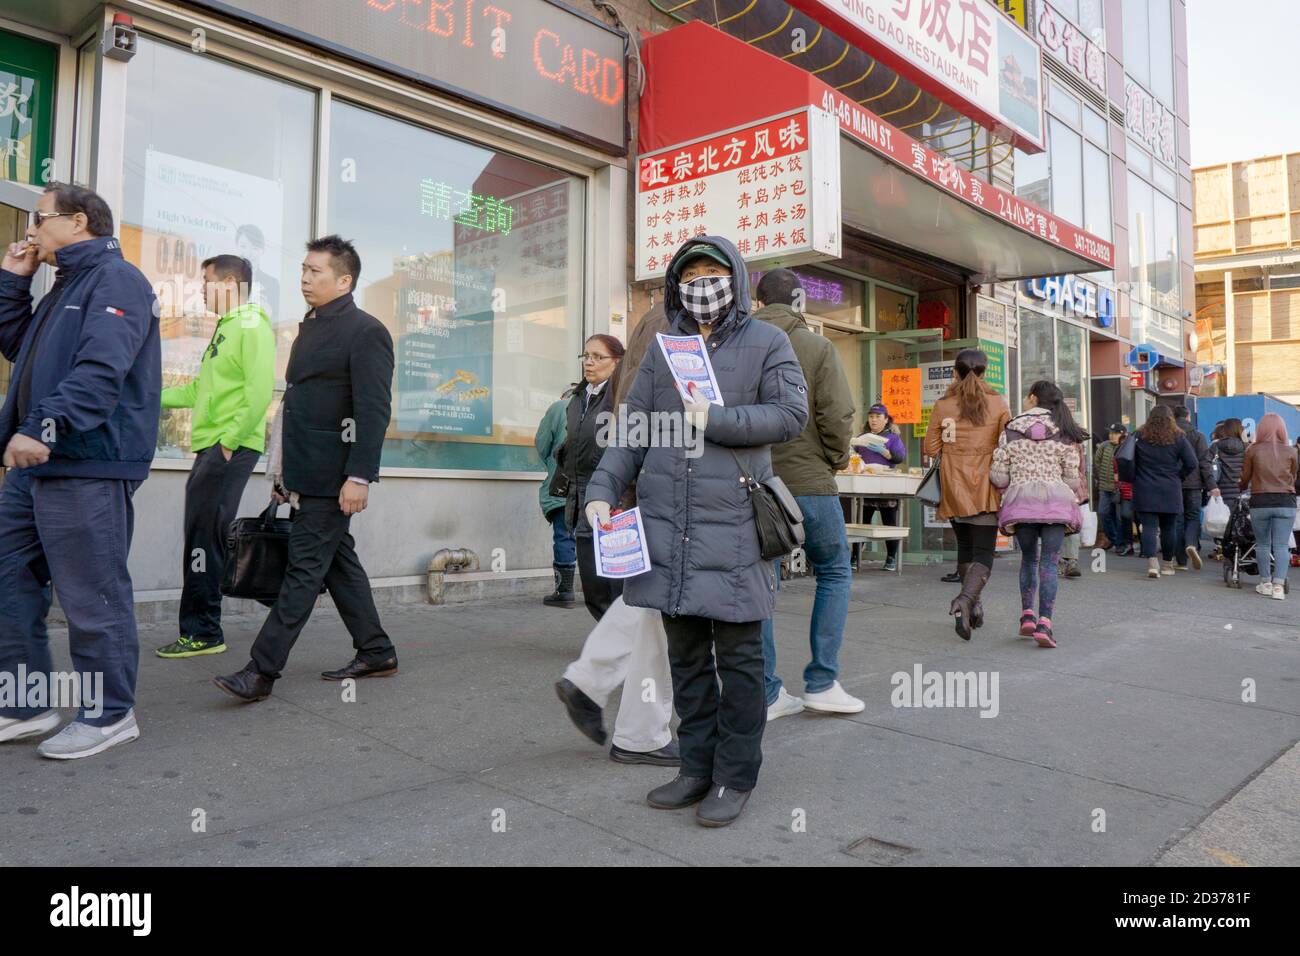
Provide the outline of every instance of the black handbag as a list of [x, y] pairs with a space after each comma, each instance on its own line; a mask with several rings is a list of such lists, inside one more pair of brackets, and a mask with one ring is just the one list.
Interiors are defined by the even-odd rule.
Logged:
[[232, 522], [227, 534], [225, 560], [220, 590], [224, 596], [255, 600], [268, 607], [273, 605], [278, 596], [288, 563], [289, 543], [292, 520], [276, 518], [277, 504], [273, 499], [259, 516], [238, 518]]
[[555, 471], [548, 489], [550, 495], [560, 498], [567, 498], [571, 483], [570, 477], [565, 469], [565, 463], [567, 444], [567, 440], [557, 451], [555, 457]]
[[801, 512], [796, 501], [782, 480], [774, 475], [760, 483], [744, 468], [734, 450], [729, 449], [744, 479], [753, 510], [761, 557], [770, 561], [788, 555], [804, 543], [805, 537]]
[[937, 455], [922, 479], [915, 495], [916, 499], [925, 505], [932, 507], [938, 507], [942, 499], [940, 461]]

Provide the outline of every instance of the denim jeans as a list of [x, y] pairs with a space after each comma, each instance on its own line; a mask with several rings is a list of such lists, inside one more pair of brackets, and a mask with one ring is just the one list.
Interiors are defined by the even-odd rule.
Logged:
[[1098, 509], [1103, 531], [1114, 547], [1122, 547], [1130, 544], [1130, 522], [1123, 517], [1121, 492], [1116, 491], [1101, 491], [1099, 495]]
[[1015, 536], [1022, 555], [1022, 562], [1019, 577], [1022, 609], [1033, 611], [1037, 595], [1039, 618], [1052, 619], [1058, 588], [1058, 556], [1065, 538], [1065, 526], [1060, 524], [1039, 524], [1021, 523], [1016, 525]]
[[[1139, 512], [1139, 520], [1141, 531], [1141, 556], [1145, 558], [1161, 557], [1166, 561], [1173, 561], [1176, 555], [1178, 538], [1176, 533], [1178, 514], [1170, 512]], [[1157, 534], [1159, 538], [1159, 552], [1157, 548]]]
[[1292, 529], [1297, 509], [1293, 507], [1271, 507], [1251, 508], [1251, 520], [1256, 539], [1256, 551], [1261, 581], [1286, 582], [1290, 558], [1289, 551]]
[[576, 542], [574, 537], [567, 527], [564, 508], [558, 508], [553, 510], [550, 516], [550, 521], [553, 531], [553, 563], [562, 566], [572, 566], [576, 564]]
[[1176, 561], [1184, 565], [1187, 561], [1185, 547], [1200, 547], [1202, 502], [1203, 493], [1201, 489], [1191, 489], [1183, 488], [1182, 493], [1182, 513], [1178, 515], [1176, 524], [1175, 537], [1178, 553]]
[[[843, 512], [837, 495], [795, 496], [803, 517], [805, 540], [803, 547], [816, 578], [816, 590], [809, 631], [811, 660], [804, 671], [806, 693], [816, 693], [830, 689], [838, 675], [838, 656], [847, 617], [850, 589], [850, 550], [847, 542]], [[769, 705], [778, 698], [782, 683], [776, 672], [776, 656], [773, 617], [761, 622], [765, 669], [766, 699]], [[779, 588], [779, 560], [777, 578]]]

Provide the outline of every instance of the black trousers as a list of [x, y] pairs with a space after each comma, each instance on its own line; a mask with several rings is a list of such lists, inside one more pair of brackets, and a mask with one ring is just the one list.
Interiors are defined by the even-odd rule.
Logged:
[[663, 614], [673, 686], [673, 701], [680, 720], [678, 731], [682, 775], [712, 779], [715, 784], [741, 790], [754, 789], [762, 759], [761, 742], [766, 723], [766, 700], [761, 622], [731, 623], [693, 616], [674, 617]]
[[373, 664], [395, 657], [395, 648], [380, 623], [367, 575], [355, 554], [353, 537], [348, 533], [350, 518], [341, 511], [336, 497], [302, 496], [293, 517], [287, 571], [279, 594], [253, 645], [251, 657], [259, 673], [278, 680], [293, 646], [311, 614], [323, 583], [327, 588], [353, 641], [357, 658]]
[[579, 533], [576, 537], [578, 567], [585, 605], [595, 620], [599, 621], [604, 615], [614, 601], [623, 593], [623, 579], [612, 579], [600, 577], [596, 571], [593, 535]]
[[[890, 507], [868, 501], [863, 504], [862, 515], [862, 523], [867, 524], [871, 523], [877, 511], [881, 514], [883, 526], [897, 526], [899, 509], [897, 505]], [[896, 558], [899, 550], [899, 541], [891, 539], [886, 542], [887, 558]]]
[[951, 523], [958, 541], [958, 564], [980, 563], [991, 569], [996, 547], [997, 525], [972, 524], [953, 520]]
[[250, 475], [259, 457], [258, 452], [245, 446], [235, 450], [227, 462], [218, 443], [200, 451], [196, 457], [186, 483], [184, 510], [183, 586], [179, 610], [179, 633], [206, 641], [222, 642], [220, 584], [224, 570], [225, 538], [230, 524], [237, 515], [239, 503]]

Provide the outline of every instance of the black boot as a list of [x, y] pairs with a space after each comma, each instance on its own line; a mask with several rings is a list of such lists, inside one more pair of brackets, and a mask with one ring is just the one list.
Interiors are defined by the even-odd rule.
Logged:
[[958, 566], [962, 576], [962, 590], [950, 605], [950, 613], [955, 619], [955, 632], [964, 640], [970, 641], [974, 607], [978, 603], [981, 592], [989, 577], [991, 569], [979, 563]]
[[555, 589], [553, 593], [544, 597], [543, 601], [545, 605], [553, 607], [572, 608], [576, 606], [576, 596], [574, 590], [574, 582], [575, 566], [553, 564], [553, 570], [555, 577]]

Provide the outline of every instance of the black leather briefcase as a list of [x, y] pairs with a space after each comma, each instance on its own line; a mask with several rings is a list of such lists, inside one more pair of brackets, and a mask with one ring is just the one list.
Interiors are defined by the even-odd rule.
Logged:
[[259, 516], [238, 518], [231, 523], [227, 536], [223, 577], [220, 587], [222, 594], [229, 597], [255, 600], [269, 607], [273, 605], [279, 593], [288, 563], [289, 540], [292, 523], [290, 519], [276, 518], [277, 504], [273, 499]]

